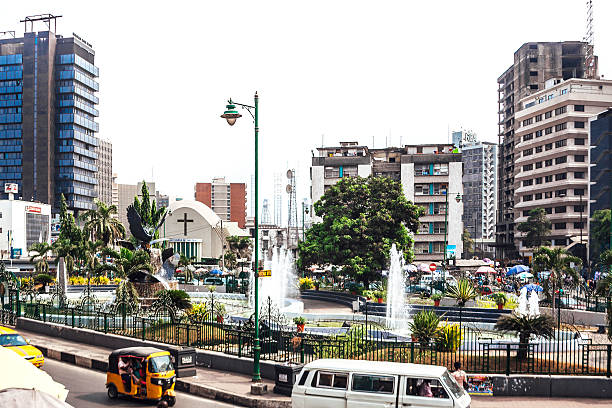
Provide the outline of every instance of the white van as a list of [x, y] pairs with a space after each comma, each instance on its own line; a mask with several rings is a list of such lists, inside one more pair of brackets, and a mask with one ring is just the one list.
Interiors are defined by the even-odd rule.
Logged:
[[360, 360], [320, 359], [305, 365], [300, 374], [298, 382], [294, 385], [292, 393], [292, 408], [402, 408], [439, 407], [470, 408], [471, 397], [455, 381], [445, 367], [405, 363], [379, 362]]

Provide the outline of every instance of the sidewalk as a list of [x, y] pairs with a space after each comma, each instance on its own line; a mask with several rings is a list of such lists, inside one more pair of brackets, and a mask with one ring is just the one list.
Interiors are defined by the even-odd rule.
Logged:
[[[267, 380], [262, 381], [268, 386], [268, 394], [261, 396], [256, 396], [250, 393], [251, 378], [245, 375], [198, 367], [196, 377], [186, 377], [177, 379], [176, 386], [177, 390], [210, 399], [218, 400], [232, 404], [248, 407], [265, 408], [282, 408], [291, 407], [291, 398], [273, 393], [274, 382]], [[39, 348], [47, 358], [58, 360], [84, 367], [102, 371], [106, 371], [108, 356], [112, 350], [41, 335], [37, 333], [20, 330], [21, 334], [28, 339], [34, 346]]]

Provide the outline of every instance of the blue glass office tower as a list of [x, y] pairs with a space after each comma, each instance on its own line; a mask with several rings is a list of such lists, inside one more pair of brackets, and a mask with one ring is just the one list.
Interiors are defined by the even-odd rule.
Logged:
[[23, 38], [0, 39], [0, 183], [16, 182], [19, 186], [19, 195], [24, 199], [51, 203], [56, 211], [61, 193], [65, 195], [69, 208], [78, 211], [94, 208], [97, 165], [95, 149], [98, 144], [96, 123], [99, 85], [96, 81], [100, 70], [94, 65], [95, 53], [91, 46], [77, 36], [65, 38], [50, 31], [25, 33]]

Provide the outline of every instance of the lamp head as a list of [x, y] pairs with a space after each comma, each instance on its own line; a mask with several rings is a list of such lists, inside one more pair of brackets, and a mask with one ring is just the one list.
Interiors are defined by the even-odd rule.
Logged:
[[458, 204], [461, 200], [461, 195], [459, 194], [458, 193], [455, 199]]
[[231, 98], [228, 102], [228, 105], [226, 105], [226, 111], [220, 116], [225, 119], [226, 119], [228, 124], [231, 126], [233, 126], [238, 118], [240, 118], [242, 115], [236, 111], [236, 106], [232, 103]]

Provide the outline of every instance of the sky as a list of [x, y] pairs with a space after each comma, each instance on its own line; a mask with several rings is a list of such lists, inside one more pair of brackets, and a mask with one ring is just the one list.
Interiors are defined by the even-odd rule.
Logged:
[[[513, 54], [524, 42], [582, 40], [586, 30], [586, 0], [496, 0], [362, 1], [358, 0], [260, 1], [72, 1], [2, 1], [0, 31], [15, 30], [20, 37], [23, 33], [23, 16], [45, 13], [61, 14], [56, 31], [66, 37], [76, 33], [94, 46], [96, 52], [95, 63], [100, 69], [100, 136], [113, 142], [113, 170], [122, 184], [154, 179], [159, 192], [191, 200], [195, 184], [223, 175], [229, 181], [250, 183], [254, 168], [253, 123], [246, 111], [232, 128], [221, 117], [228, 98], [251, 105], [256, 90], [260, 97], [259, 128], [260, 203], [266, 197], [273, 203], [274, 173], [297, 169], [297, 201], [309, 196], [309, 167], [313, 148], [350, 140], [376, 147], [448, 141], [449, 130], [471, 129], [484, 141], [497, 141], [497, 78], [513, 63]], [[612, 25], [604, 23], [612, 13], [612, 0], [594, 0], [595, 53], [599, 56], [600, 73], [612, 77]], [[286, 200], [282, 208], [286, 218]]]

